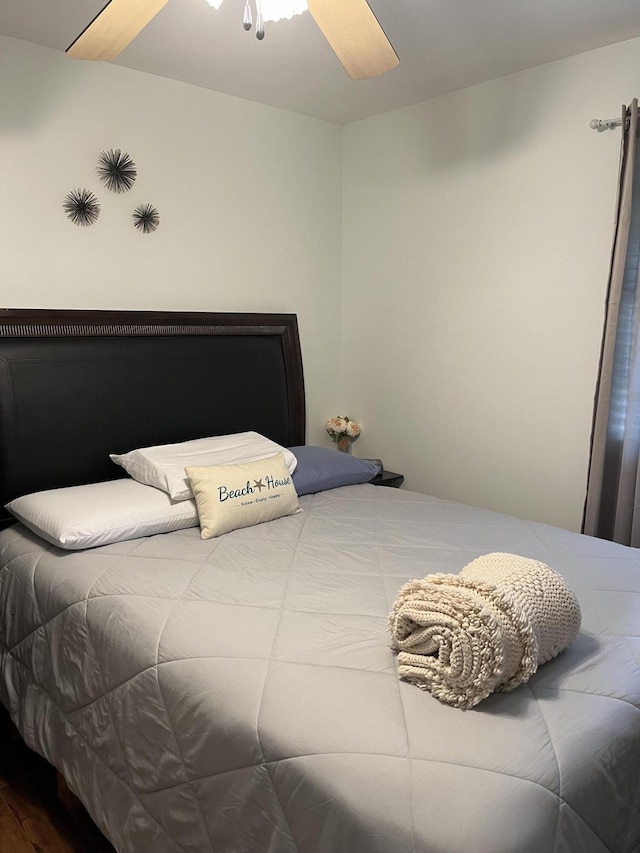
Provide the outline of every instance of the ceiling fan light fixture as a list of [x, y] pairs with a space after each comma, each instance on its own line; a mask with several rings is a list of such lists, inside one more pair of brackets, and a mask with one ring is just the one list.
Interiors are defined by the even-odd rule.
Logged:
[[[264, 20], [275, 22], [285, 19], [290, 19], [295, 16], [308, 11], [308, 7], [307, 0], [262, 0], [262, 15]], [[221, 7], [223, 0], [207, 0], [208, 4], [212, 7], [217, 10]]]
[[308, 7], [307, 0], [262, 0], [262, 6], [263, 16], [265, 20], [276, 22], [283, 19], [290, 19], [294, 16], [308, 11]]
[[[308, 11], [348, 74], [353, 79], [366, 79], [382, 74], [398, 65], [399, 59], [366, 0], [254, 0], [256, 11], [256, 35], [259, 40], [265, 37], [264, 20], [277, 21]], [[169, 0], [109, 0], [106, 5], [67, 49], [66, 53], [73, 58], [82, 60], [109, 61], [117, 57], [145, 27]], [[245, 0], [243, 26], [245, 30], [253, 29], [251, 0]], [[212, 8], [219, 9], [224, 0], [206, 0]]]

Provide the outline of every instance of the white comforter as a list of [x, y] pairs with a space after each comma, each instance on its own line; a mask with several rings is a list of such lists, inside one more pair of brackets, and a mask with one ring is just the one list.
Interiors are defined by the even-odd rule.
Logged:
[[[362, 485], [301, 498], [303, 513], [202, 542], [197, 528], [72, 554], [52, 548], [19, 526], [0, 533], [0, 695], [27, 742], [58, 767], [120, 853], [602, 853], [638, 853], [640, 846], [640, 561], [637, 551], [561, 530], [407, 492]], [[504, 551], [538, 559], [558, 570], [577, 593], [583, 616], [582, 632], [572, 646], [511, 694], [493, 694], [470, 712], [452, 708], [398, 678], [385, 619], [403, 582], [429, 573], [457, 571], [472, 559], [489, 551]]]

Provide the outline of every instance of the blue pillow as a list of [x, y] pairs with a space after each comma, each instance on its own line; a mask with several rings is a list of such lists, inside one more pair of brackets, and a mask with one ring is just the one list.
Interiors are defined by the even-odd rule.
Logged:
[[298, 460], [292, 478], [298, 496], [349, 485], [369, 482], [381, 469], [372, 462], [341, 452], [318, 446], [297, 446], [289, 448]]

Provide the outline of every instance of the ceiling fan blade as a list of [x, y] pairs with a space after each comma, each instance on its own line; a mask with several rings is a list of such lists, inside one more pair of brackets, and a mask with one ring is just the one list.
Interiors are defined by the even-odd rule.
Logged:
[[366, 0], [308, 0], [309, 11], [351, 79], [365, 79], [379, 75], [391, 69], [399, 64], [399, 59]]
[[90, 60], [112, 60], [130, 43], [164, 6], [169, 0], [111, 0], [67, 49], [66, 53], [75, 59]]

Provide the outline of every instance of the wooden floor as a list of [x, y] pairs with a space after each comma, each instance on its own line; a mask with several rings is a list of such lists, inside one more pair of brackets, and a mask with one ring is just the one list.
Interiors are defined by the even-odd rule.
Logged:
[[[115, 853], [113, 849], [81, 808], [66, 809], [56, 795], [56, 772], [49, 764], [30, 750], [16, 737], [7, 736], [7, 728], [0, 723], [2, 738], [0, 745], [0, 853]], [[0, 713], [4, 715], [4, 709], [0, 708]]]

